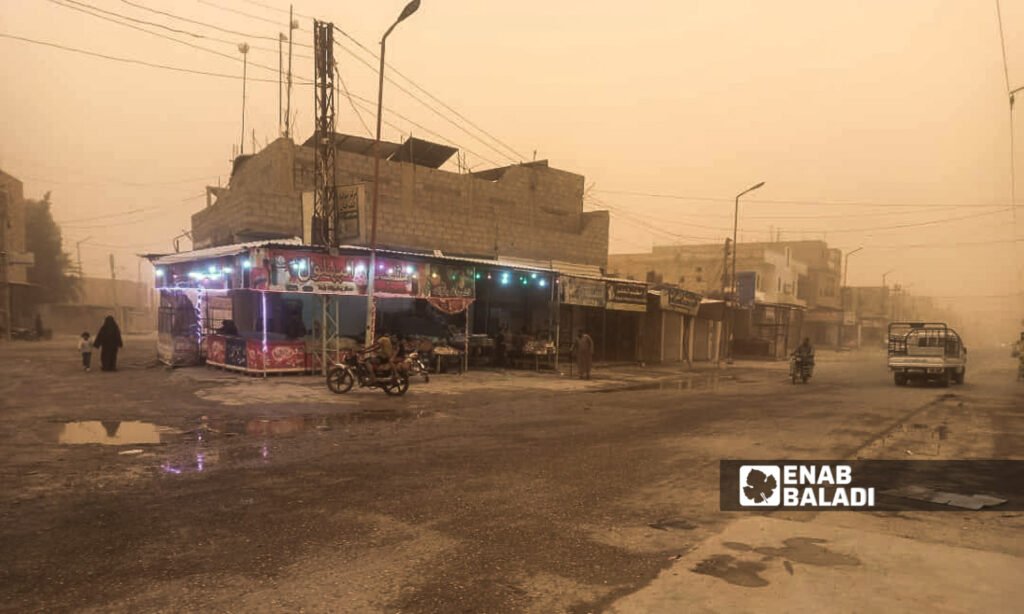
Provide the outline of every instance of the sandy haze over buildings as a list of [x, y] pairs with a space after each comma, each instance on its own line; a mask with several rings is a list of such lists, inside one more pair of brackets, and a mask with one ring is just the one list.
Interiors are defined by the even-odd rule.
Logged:
[[[424, 0], [422, 7], [389, 38], [388, 63], [466, 118], [419, 93], [441, 116], [389, 83], [385, 91], [385, 139], [409, 136], [459, 145], [473, 170], [525, 160], [548, 159], [552, 166], [586, 175], [588, 208], [612, 210], [611, 252], [641, 252], [665, 243], [719, 243], [732, 232], [732, 196], [760, 180], [767, 184], [741, 204], [740, 241], [821, 238], [844, 251], [864, 247], [850, 262], [850, 285], [881, 284], [883, 272], [918, 295], [1011, 297], [1020, 292], [1016, 243], [1022, 236], [1011, 210], [1010, 120], [1007, 90], [1024, 85], [1024, 2], [1002, 2], [1008, 79], [1004, 72], [995, 2], [970, 0], [838, 3], [809, 1], [643, 2], [483, 2]], [[4, 95], [0, 97], [0, 167], [24, 181], [26, 198], [50, 191], [69, 252], [81, 241], [86, 274], [105, 274], [108, 253], [115, 253], [124, 276], [135, 277], [137, 252], [171, 250], [171, 238], [189, 227], [189, 215], [205, 206], [204, 186], [226, 183], [240, 137], [241, 79], [174, 71], [89, 56], [9, 38], [0, 38]], [[128, 59], [237, 77], [243, 72], [236, 43], [249, 42], [245, 151], [278, 135], [277, 32], [287, 29], [286, 3], [280, 0], [3, 1], [0, 5], [0, 33]], [[388, 0], [362, 3], [313, 1], [294, 4], [301, 27], [294, 38], [293, 136], [302, 143], [312, 131], [311, 19], [321, 16], [370, 49], [406, 2]], [[340, 35], [339, 72], [354, 100], [337, 99], [338, 131], [366, 136], [373, 126], [376, 83], [373, 57]], [[124, 16], [176, 28], [180, 33], [136, 21], [132, 24], [206, 49], [197, 49], [108, 21]], [[217, 30], [154, 13], [154, 9], [221, 28]], [[1024, 143], [1024, 118], [1017, 118], [1017, 145]], [[482, 135], [466, 119], [501, 141]]]

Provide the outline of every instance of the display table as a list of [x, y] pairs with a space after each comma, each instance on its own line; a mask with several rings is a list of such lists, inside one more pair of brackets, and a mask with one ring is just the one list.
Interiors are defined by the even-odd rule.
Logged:
[[218, 335], [214, 334], [207, 337], [207, 364], [248, 373], [301, 373], [307, 371], [307, 364], [304, 340], [268, 340], [264, 351], [262, 338]]
[[460, 374], [464, 371], [463, 364], [463, 352], [449, 346], [435, 346], [433, 351], [436, 361], [436, 373], [442, 373], [442, 365], [449, 365], [457, 362], [458, 371]]

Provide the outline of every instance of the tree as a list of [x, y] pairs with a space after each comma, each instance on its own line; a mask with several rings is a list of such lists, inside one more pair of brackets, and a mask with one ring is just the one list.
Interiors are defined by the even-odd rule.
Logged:
[[72, 266], [70, 257], [63, 249], [61, 229], [53, 219], [51, 211], [50, 193], [48, 191], [41, 200], [26, 200], [26, 249], [34, 253], [35, 265], [27, 270], [29, 283], [37, 285], [35, 295], [37, 303], [55, 303], [69, 301], [76, 297], [78, 292], [78, 278], [72, 274]]

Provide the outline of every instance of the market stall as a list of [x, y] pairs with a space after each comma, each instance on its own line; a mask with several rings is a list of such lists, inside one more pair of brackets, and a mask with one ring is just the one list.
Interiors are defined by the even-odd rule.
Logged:
[[482, 335], [471, 344], [474, 361], [482, 365], [502, 367], [539, 368], [542, 356], [548, 365], [547, 355], [554, 356], [554, 341], [557, 324], [555, 317], [557, 296], [555, 289], [557, 278], [550, 269], [531, 269], [519, 268], [508, 263], [495, 263], [491, 265], [478, 264], [475, 277], [477, 299], [473, 316], [473, 332]]
[[[204, 360], [210, 365], [249, 373], [322, 372], [344, 349], [364, 345], [369, 257], [362, 247], [342, 251], [290, 244], [245, 244], [152, 258], [161, 288], [161, 335], [157, 350], [167, 364], [197, 364]], [[381, 333], [427, 338], [440, 354], [457, 355], [462, 363], [467, 353], [469, 309], [474, 299], [474, 269], [470, 266], [386, 254], [378, 259], [374, 283], [375, 297], [377, 328]], [[447, 321], [440, 331], [419, 325], [412, 306]], [[407, 328], [401, 331], [387, 328], [401, 324]]]

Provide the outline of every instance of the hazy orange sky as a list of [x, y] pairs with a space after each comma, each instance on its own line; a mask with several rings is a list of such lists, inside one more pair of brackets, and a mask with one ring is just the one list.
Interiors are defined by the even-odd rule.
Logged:
[[[732, 196], [756, 182], [768, 183], [741, 203], [740, 240], [766, 240], [772, 227], [785, 239], [823, 238], [845, 251], [864, 246], [850, 261], [849, 284], [880, 284], [883, 273], [917, 293], [944, 296], [1015, 293], [1015, 232], [1011, 210], [1008, 107], [995, 0], [622, 2], [424, 0], [418, 13], [399, 26], [389, 40], [388, 63], [519, 153], [496, 151], [388, 84], [385, 97], [386, 139], [409, 135], [458, 144], [475, 170], [534, 157], [586, 176], [591, 208], [612, 208], [611, 252], [647, 251], [653, 244], [719, 242], [732, 232]], [[27, 198], [50, 192], [71, 254], [80, 240], [87, 274], [105, 275], [107, 254], [113, 252], [126, 277], [136, 275], [136, 252], [171, 250], [170, 238], [189, 227], [189, 215], [204, 206], [204, 185], [227, 182], [232, 154], [240, 138], [241, 81], [103, 60], [1, 37], [0, 168], [24, 180]], [[288, 26], [282, 0], [83, 0], [71, 6], [97, 8], [207, 36], [157, 31], [229, 55], [225, 58], [87, 15], [50, 0], [1, 0], [0, 33], [177, 67], [241, 76], [238, 42], [250, 43], [246, 151], [251, 150], [252, 129], [261, 144], [278, 136], [277, 34]], [[296, 2], [300, 23], [293, 65], [298, 83], [312, 79], [310, 18], [320, 15], [371, 49], [406, 0], [362, 2]], [[1002, 1], [1010, 87], [1024, 86], [1024, 0]], [[372, 102], [376, 96], [375, 73], [339, 48], [340, 72], [351, 92]], [[296, 140], [305, 141], [312, 129], [312, 90], [297, 83], [292, 96]], [[337, 100], [338, 131], [367, 135], [345, 97]], [[139, 5], [238, 32], [233, 34], [151, 13]], [[376, 61], [341, 36], [339, 42], [374, 65]], [[1017, 114], [1017, 145], [1024, 146], [1024, 116]], [[365, 124], [373, 126], [372, 104], [360, 103]]]

